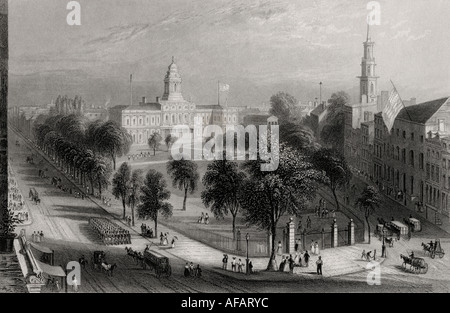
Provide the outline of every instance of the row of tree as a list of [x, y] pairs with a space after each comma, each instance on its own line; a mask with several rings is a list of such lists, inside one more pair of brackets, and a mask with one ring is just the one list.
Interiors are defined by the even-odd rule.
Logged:
[[115, 122], [109, 121], [108, 122], [96, 121], [91, 123], [81, 116], [74, 114], [69, 115], [57, 115], [38, 118], [40, 122], [35, 124], [34, 132], [37, 143], [45, 153], [55, 160], [56, 164], [75, 177], [79, 182], [86, 186], [89, 181], [91, 194], [93, 194], [96, 187], [101, 195], [104, 189], [108, 187], [110, 177], [115, 166], [116, 158], [128, 152], [131, 144], [131, 139], [124, 129], [118, 126]]

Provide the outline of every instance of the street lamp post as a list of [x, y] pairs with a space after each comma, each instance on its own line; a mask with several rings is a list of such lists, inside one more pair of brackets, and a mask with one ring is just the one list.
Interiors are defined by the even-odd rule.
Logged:
[[246, 261], [246, 275], [250, 274], [249, 273], [249, 258], [248, 247], [249, 239], [249, 235], [247, 232], [246, 237], [246, 252], [247, 256]]

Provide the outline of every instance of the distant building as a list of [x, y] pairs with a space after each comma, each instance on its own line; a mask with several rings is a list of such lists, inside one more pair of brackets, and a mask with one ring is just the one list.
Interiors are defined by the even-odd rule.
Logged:
[[83, 115], [90, 121], [100, 120], [104, 121], [108, 120], [109, 114], [108, 109], [100, 107], [94, 108], [96, 107], [92, 107], [90, 108], [85, 108], [84, 111]]
[[192, 133], [194, 130], [194, 118], [201, 122], [203, 127], [207, 125], [218, 125], [224, 129], [226, 124], [238, 124], [238, 108], [219, 105], [198, 105], [184, 99], [182, 93], [182, 80], [173, 58], [172, 62], [169, 66], [164, 81], [164, 92], [162, 97], [156, 97], [156, 101], [151, 103], [147, 102], [145, 98], [137, 105], [122, 105], [113, 107], [109, 109], [109, 119], [115, 121], [129, 132], [132, 136], [133, 140], [133, 144], [142, 145], [146, 145], [149, 137], [155, 132], [160, 133], [163, 138], [173, 132], [173, 128], [178, 125], [187, 125]]

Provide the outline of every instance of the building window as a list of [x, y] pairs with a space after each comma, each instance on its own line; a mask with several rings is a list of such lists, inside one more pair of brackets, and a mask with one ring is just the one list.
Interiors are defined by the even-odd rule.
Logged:
[[397, 129], [396, 130], [397, 137], [399, 137], [400, 133], [400, 131], [401, 130]]
[[406, 149], [402, 149], [402, 161], [405, 165], [406, 163]]
[[410, 194], [413, 195], [414, 193], [414, 176], [411, 176], [410, 179]]
[[406, 131], [402, 131], [404, 132], [402, 134], [404, 139], [406, 139]]
[[438, 121], [438, 131], [441, 132], [445, 132], [445, 121], [446, 120], [440, 119]]
[[426, 165], [426, 176], [428, 180], [429, 180], [431, 176], [430, 175], [430, 165], [428, 162]]
[[414, 141], [415, 139], [415, 135], [413, 131], [411, 134], [411, 140]]
[[415, 158], [414, 155], [414, 151], [412, 150], [410, 150], [409, 163], [410, 165], [414, 167], [415, 160], [413, 159]]
[[420, 142], [423, 143], [424, 141], [424, 137], [422, 134], [420, 137]]
[[431, 180], [435, 181], [435, 166], [433, 165], [431, 165]]
[[424, 155], [425, 154], [421, 153], [419, 155], [419, 168], [422, 169], [424, 168]]

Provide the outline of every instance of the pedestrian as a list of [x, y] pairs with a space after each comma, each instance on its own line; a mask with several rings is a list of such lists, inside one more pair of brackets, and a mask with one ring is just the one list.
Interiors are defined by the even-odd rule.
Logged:
[[194, 276], [195, 275], [195, 271], [193, 262], [191, 262], [189, 266], [190, 276]]
[[318, 255], [320, 254], [318, 242], [315, 242], [315, 254]]
[[374, 251], [373, 260], [376, 261], [376, 249], [374, 249]]
[[209, 222], [209, 216], [207, 212], [205, 215], [205, 224], [207, 224], [208, 226]]
[[163, 245], [164, 236], [162, 232], [160, 234], [160, 245]]
[[32, 237], [32, 242], [36, 242], [36, 232], [33, 232]]
[[202, 270], [201, 269], [199, 264], [198, 264], [195, 270], [195, 276], [197, 277], [201, 277]]
[[171, 242], [171, 247], [174, 248], [175, 246], [175, 238], [173, 238]]
[[277, 254], [280, 255], [282, 254], [282, 244], [280, 240], [278, 243], [277, 252]]
[[299, 240], [298, 238], [295, 242], [295, 247], [294, 245], [295, 252], [298, 252], [299, 246]]
[[323, 262], [321, 258], [321, 257], [320, 255], [317, 261], [316, 260], [317, 269], [317, 273], [318, 275], [322, 275], [322, 270]]
[[361, 255], [361, 259], [366, 259], [366, 254], [365, 250], [363, 250]]
[[234, 257], [232, 258], [231, 267], [233, 272], [237, 271], [236, 270], [236, 257]]
[[239, 259], [237, 264], [238, 268], [238, 272], [241, 273], [243, 272], [242, 267], [243, 269], [243, 264], [241, 260], [242, 259]]
[[311, 228], [311, 220], [309, 216], [307, 218], [307, 227], [306, 225], [307, 229]]
[[304, 256], [303, 254], [303, 259], [305, 262], [305, 266], [308, 267], [309, 265], [309, 260], [310, 256], [309, 255], [308, 250], [306, 250]]
[[253, 266], [252, 261], [249, 261], [248, 268], [250, 274], [254, 273], [253, 272]]
[[72, 281], [73, 290], [74, 292], [78, 292], [78, 282], [75, 274]]
[[284, 272], [284, 268], [286, 263], [285, 258], [286, 257], [282, 256], [282, 260], [280, 264], [279, 269], [280, 272]]
[[187, 261], [184, 269], [184, 275], [185, 277], [189, 277], [190, 275], [189, 264]]
[[294, 260], [292, 256], [292, 253], [289, 258], [289, 267], [290, 273], [293, 273], [294, 268], [294, 264], [295, 264]]
[[314, 242], [312, 239], [310, 246], [312, 256], [313, 255], [315, 254], [315, 247]]
[[36, 243], [40, 243], [41, 236], [40, 235], [39, 231], [38, 231], [35, 236], [35, 241]]
[[39, 237], [40, 235], [40, 242], [43, 242], [44, 238], [44, 234], [43, 231], [41, 231]]
[[227, 254], [222, 255], [224, 256], [222, 260], [222, 268], [223, 270], [227, 270], [228, 256]]
[[386, 247], [384, 243], [383, 242], [382, 249], [382, 256], [380, 257], [386, 258]]

